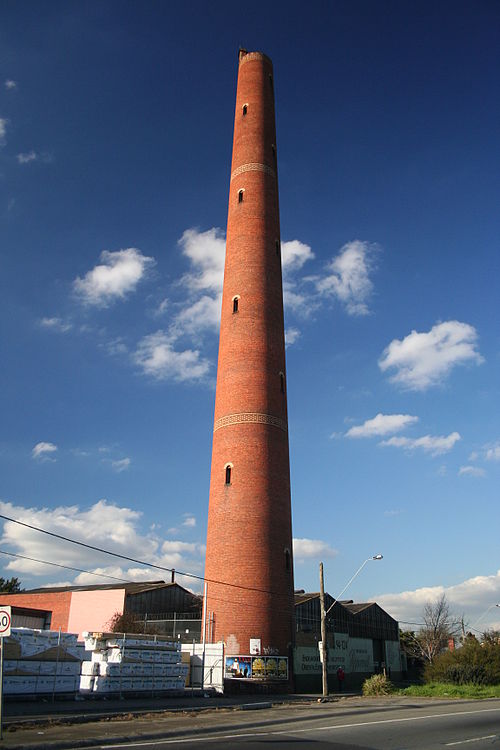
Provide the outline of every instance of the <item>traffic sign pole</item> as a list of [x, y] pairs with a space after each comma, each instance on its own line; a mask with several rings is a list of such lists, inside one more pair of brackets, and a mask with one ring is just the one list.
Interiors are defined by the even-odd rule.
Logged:
[[0, 609], [0, 740], [3, 740], [3, 685], [4, 663], [4, 650], [5, 638], [11, 635], [11, 606], [1, 606]]
[[3, 678], [4, 650], [4, 638], [2, 635], [0, 638], [0, 740], [3, 740]]

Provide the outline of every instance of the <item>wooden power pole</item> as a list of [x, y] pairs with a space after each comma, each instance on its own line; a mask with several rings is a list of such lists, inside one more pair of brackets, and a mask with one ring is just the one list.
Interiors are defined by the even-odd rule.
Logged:
[[323, 563], [320, 562], [319, 574], [320, 576], [320, 602], [321, 624], [321, 645], [320, 658], [322, 666], [322, 691], [323, 697], [328, 697], [327, 654], [326, 629], [326, 617], [324, 591], [324, 584]]

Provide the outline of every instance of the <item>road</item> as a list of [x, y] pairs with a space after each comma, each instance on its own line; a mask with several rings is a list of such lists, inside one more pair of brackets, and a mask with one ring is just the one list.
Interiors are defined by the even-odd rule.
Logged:
[[289, 750], [386, 750], [445, 750], [449, 748], [460, 750], [483, 750], [500, 747], [500, 699], [477, 702], [413, 702], [396, 705], [378, 706], [362, 705], [344, 710], [323, 705], [300, 709], [288, 707], [278, 711], [261, 711], [251, 717], [240, 712], [234, 717], [222, 716], [215, 722], [204, 723], [180, 737], [168, 737], [101, 746], [110, 750], [142, 749], [197, 750]]

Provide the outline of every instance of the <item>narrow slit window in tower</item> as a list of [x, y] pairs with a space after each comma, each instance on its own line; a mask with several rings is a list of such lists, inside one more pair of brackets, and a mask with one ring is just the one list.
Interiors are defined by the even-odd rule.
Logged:
[[242, 113], [244, 117], [247, 113], [248, 109], [248, 105], [246, 104], [244, 104], [242, 108]]
[[228, 464], [225, 468], [225, 484], [227, 485], [231, 484], [231, 466], [229, 465]]
[[281, 393], [285, 393], [285, 380], [284, 375], [281, 371], [280, 374], [280, 389]]
[[239, 297], [237, 296], [236, 295], [233, 299], [233, 313], [237, 313], [238, 311], [239, 301]]
[[243, 189], [242, 189], [238, 191], [238, 203], [242, 203], [243, 201], [243, 193], [244, 193]]
[[276, 147], [273, 143], [272, 145], [272, 149], [273, 159], [275, 163], [277, 158], [276, 153]]

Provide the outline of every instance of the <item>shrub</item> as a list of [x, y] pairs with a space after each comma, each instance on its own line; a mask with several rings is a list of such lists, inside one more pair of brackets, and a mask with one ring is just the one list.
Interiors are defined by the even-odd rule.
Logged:
[[374, 696], [388, 695], [393, 692], [394, 688], [390, 680], [383, 674], [375, 674], [365, 680], [362, 687], [362, 693], [366, 696]]
[[467, 639], [464, 645], [455, 651], [448, 651], [440, 655], [426, 668], [424, 678], [426, 683], [435, 682], [448, 682], [457, 685], [471, 684], [478, 685], [495, 685], [500, 684], [500, 646], [486, 642], [481, 644], [474, 639]]

